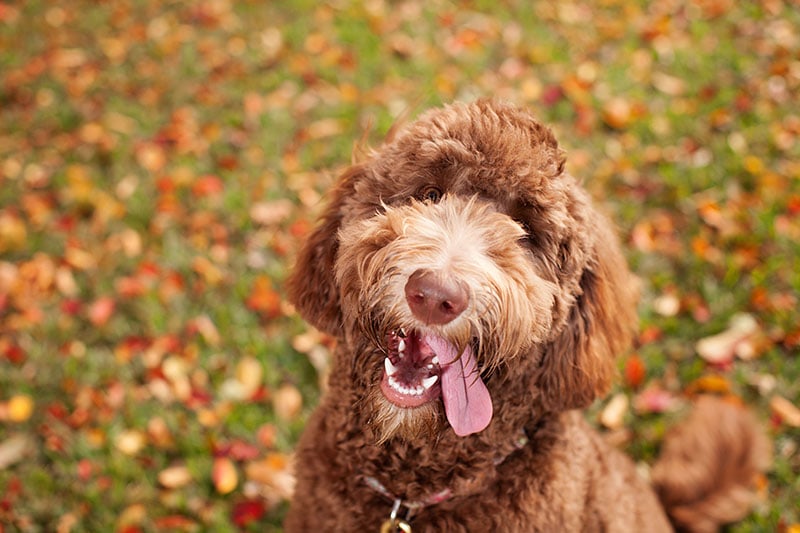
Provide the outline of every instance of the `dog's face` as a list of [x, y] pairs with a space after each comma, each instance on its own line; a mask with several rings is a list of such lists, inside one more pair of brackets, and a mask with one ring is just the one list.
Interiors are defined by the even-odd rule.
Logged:
[[[624, 277], [628, 274], [604, 219], [594, 212], [586, 195], [564, 171], [564, 159], [551, 132], [519, 108], [483, 101], [472, 104], [452, 106], [425, 114], [363, 163], [343, 174], [323, 221], [304, 248], [289, 284], [290, 296], [308, 321], [345, 341], [351, 382], [372, 415], [381, 441], [396, 437], [410, 439], [450, 428], [460, 437], [480, 432], [505, 411], [527, 409], [502, 395], [509, 379], [524, 382], [540, 396], [539, 408], [564, 409], [586, 404], [608, 385], [614, 353], [628, 341], [633, 303]], [[495, 381], [488, 379], [496, 371], [505, 377]], [[502, 406], [492, 401], [503, 396]]]

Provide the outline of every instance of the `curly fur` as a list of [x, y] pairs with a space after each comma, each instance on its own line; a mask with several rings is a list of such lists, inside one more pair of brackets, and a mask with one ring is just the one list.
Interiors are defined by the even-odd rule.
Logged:
[[[632, 462], [607, 444], [575, 412], [606, 392], [614, 375], [614, 357], [627, 348], [636, 325], [636, 290], [610, 222], [594, 208], [587, 194], [564, 169], [564, 156], [551, 132], [523, 110], [497, 102], [484, 100], [430, 111], [341, 176], [319, 224], [302, 249], [287, 286], [289, 297], [307, 321], [338, 339], [327, 392], [310, 421], [297, 450], [297, 490], [286, 521], [287, 531], [375, 531], [391, 512], [387, 493], [406, 502], [427, 502], [410, 511], [414, 531], [669, 531], [668, 517], [650, 486], [638, 476]], [[388, 401], [379, 386], [389, 348], [386, 339], [402, 328], [432, 332], [462, 350], [472, 350], [495, 409], [487, 428], [459, 437], [448, 424], [440, 399], [410, 409]], [[405, 300], [403, 288], [415, 271], [443, 273], [465, 290], [467, 305], [458, 318], [443, 324], [422, 323]], [[723, 441], [756, 435], [753, 422], [727, 410], [735, 429], [723, 435], [695, 427], [697, 440]], [[668, 508], [691, 508], [695, 499], [678, 497], [687, 491], [671, 481], [666, 467], [658, 482]], [[760, 465], [743, 451], [729, 485], [745, 489]], [[703, 504], [708, 506], [712, 469], [692, 480], [692, 486], [703, 486]], [[440, 503], [427, 504], [433, 494], [452, 494]], [[516, 444], [523, 430], [530, 441], [521, 448]], [[385, 494], [364, 482], [377, 479]], [[701, 460], [717, 464], [710, 453]], [[693, 516], [682, 509], [672, 516]]]

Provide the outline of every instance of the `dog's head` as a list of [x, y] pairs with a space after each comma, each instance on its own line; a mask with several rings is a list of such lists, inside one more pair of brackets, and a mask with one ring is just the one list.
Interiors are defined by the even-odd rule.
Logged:
[[616, 354], [628, 345], [635, 321], [635, 290], [609, 222], [594, 210], [585, 191], [564, 170], [564, 156], [551, 132], [525, 111], [505, 104], [484, 100], [469, 104], [456, 104], [424, 114], [366, 160], [348, 169], [341, 177], [320, 223], [303, 248], [288, 283], [288, 296], [309, 323], [341, 339], [347, 346], [349, 377], [373, 408], [384, 439], [396, 435], [411, 437], [423, 430], [440, 429], [444, 415], [458, 436], [482, 431], [492, 420], [525, 409], [562, 410], [585, 406], [609, 387]]

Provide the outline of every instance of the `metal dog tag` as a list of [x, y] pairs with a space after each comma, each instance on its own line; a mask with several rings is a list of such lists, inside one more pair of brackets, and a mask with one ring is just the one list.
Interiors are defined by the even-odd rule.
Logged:
[[395, 519], [390, 518], [385, 521], [381, 526], [380, 533], [412, 533], [412, 529], [409, 523], [401, 519], [393, 518]]

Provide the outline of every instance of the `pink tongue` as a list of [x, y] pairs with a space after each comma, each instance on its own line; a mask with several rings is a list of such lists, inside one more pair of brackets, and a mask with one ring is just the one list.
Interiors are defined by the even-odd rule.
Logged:
[[492, 418], [493, 408], [490, 395], [478, 372], [475, 358], [470, 347], [466, 348], [460, 359], [455, 347], [443, 339], [435, 336], [426, 336], [424, 340], [439, 358], [439, 363], [442, 370], [440, 376], [442, 393], [446, 415], [449, 422], [458, 436], [464, 436], [481, 431], [487, 427]]

